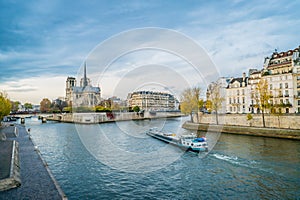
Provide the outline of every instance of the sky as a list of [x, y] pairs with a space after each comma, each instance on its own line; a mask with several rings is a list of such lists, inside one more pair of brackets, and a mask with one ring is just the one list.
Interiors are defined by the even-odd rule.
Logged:
[[[11, 100], [38, 104], [44, 98], [54, 99], [65, 96], [65, 84], [68, 76], [81, 77], [83, 64], [86, 60], [88, 74], [94, 86], [100, 86], [103, 98], [116, 95], [126, 99], [126, 94], [134, 90], [163, 88], [168, 92], [175, 92], [178, 96], [184, 87], [200, 84], [204, 88], [209, 79], [204, 78], [209, 76], [209, 70], [217, 72], [218, 76], [227, 77], [238, 77], [251, 68], [262, 68], [264, 58], [271, 55], [276, 48], [279, 52], [294, 49], [300, 45], [299, 36], [300, 28], [300, 1], [293, 1], [285, 0], [279, 1], [237, 0], [185, 1], [173, 0], [123, 1], [110, 0], [106, 1], [70, 1], [66, 0], [22, 1], [15, 0], [9, 1], [0, 0], [0, 91], [5, 91]], [[200, 67], [201, 73], [198, 77], [193, 66], [201, 63], [201, 58], [206, 67]], [[193, 40], [199, 47], [189, 48], [191, 44], [187, 40]], [[185, 49], [183, 53], [180, 48], [172, 51], [172, 45]], [[104, 61], [107, 57], [111, 58], [110, 62]], [[122, 53], [130, 43], [131, 47]], [[189, 62], [198, 58], [199, 62]], [[149, 27], [156, 28], [153, 33]], [[171, 31], [165, 36], [165, 30]], [[155, 47], [147, 50], [148, 46]], [[147, 32], [140, 32], [146, 28]], [[115, 57], [108, 57], [114, 53]]]

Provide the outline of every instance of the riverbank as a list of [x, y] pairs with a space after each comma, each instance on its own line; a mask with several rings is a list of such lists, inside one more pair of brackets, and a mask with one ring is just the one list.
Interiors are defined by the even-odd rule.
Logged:
[[[7, 152], [8, 154], [3, 158], [11, 158], [4, 161], [8, 163], [1, 163], [1, 166], [13, 166], [9, 168], [5, 167], [8, 171], [3, 178], [3, 188], [6, 190], [0, 192], [0, 199], [63, 199], [67, 199], [67, 198], [54, 178], [49, 169], [46, 162], [43, 160], [39, 151], [26, 130], [25, 126], [12, 124], [11, 126], [2, 128], [1, 132], [6, 134], [4, 139], [2, 137], [4, 144], [12, 142], [15, 146], [11, 146]], [[1, 145], [0, 149], [4, 148]], [[12, 177], [9, 179], [6, 177]]]
[[70, 113], [58, 114], [54, 114], [46, 118], [48, 119], [46, 120], [53, 121], [71, 123], [88, 124], [92, 124], [105, 123], [121, 121], [140, 120], [152, 119], [167, 118], [181, 117], [184, 116], [181, 112], [149, 112], [145, 112], [141, 114], [139, 114], [132, 112], [115, 112], [111, 113]]
[[220, 125], [204, 123], [197, 123], [185, 122], [182, 126], [183, 128], [193, 130], [202, 131], [219, 132], [231, 134], [247, 135], [256, 136], [268, 137], [277, 138], [287, 139], [300, 140], [300, 130], [298, 129], [292, 129], [274, 128], [252, 127], [246, 126], [224, 125]]

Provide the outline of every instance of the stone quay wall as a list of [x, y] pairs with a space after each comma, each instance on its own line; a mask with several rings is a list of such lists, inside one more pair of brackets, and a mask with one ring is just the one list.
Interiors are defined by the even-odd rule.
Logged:
[[[245, 126], [248, 127], [263, 127], [262, 116], [261, 114], [251, 114], [253, 118], [254, 119], [248, 120], [247, 118], [247, 114], [219, 114], [218, 117], [219, 125]], [[273, 128], [294, 129], [300, 129], [300, 115], [293, 114], [287, 115], [275, 115], [265, 114], [265, 121], [266, 127]], [[198, 118], [197, 120], [197, 115], [194, 115], [193, 118], [194, 122], [198, 123], [209, 124], [216, 124], [216, 115], [214, 114], [204, 114], [200, 112], [199, 114], [198, 112]]]
[[300, 140], [300, 129], [294, 129], [272, 128], [253, 127], [245, 126], [241, 126], [225, 125], [221, 125], [202, 123], [197, 123], [185, 122], [182, 127], [186, 129], [201, 131], [208, 132], [219, 132], [231, 134], [246, 135], [257, 136], [268, 137], [285, 139], [289, 139]]
[[179, 112], [158, 112], [154, 114], [148, 113], [150, 112], [145, 112], [143, 115], [132, 112], [115, 112], [111, 114], [102, 113], [98, 113], [94, 112], [95, 113], [70, 113], [58, 114], [54, 114], [48, 117], [47, 116], [47, 120], [51, 120], [56, 121], [74, 123], [81, 123], [88, 124], [101, 123], [119, 121], [138, 120], [149, 119], [162, 118], [179, 117], [184, 115]]

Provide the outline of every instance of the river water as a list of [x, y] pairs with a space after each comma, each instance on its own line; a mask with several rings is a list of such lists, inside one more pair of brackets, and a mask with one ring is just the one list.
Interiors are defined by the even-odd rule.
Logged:
[[155, 126], [162, 129], [182, 134], [190, 132], [179, 127], [186, 118], [178, 118], [165, 120], [132, 121], [91, 125], [78, 125], [67, 123], [59, 123], [49, 122], [45, 124], [35, 121], [27, 121], [26, 126], [31, 128], [31, 136], [61, 187], [69, 199], [300, 199], [300, 142], [296, 141], [270, 138], [221, 134], [216, 144], [210, 152], [197, 154], [192, 152], [184, 152], [176, 147], [164, 143], [146, 135], [144, 131], [151, 127]]

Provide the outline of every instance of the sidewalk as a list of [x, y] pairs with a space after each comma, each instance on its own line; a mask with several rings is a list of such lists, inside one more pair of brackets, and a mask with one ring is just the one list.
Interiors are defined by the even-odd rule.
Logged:
[[[18, 136], [14, 138], [15, 137], [9, 137], [15, 135], [10, 131], [7, 135], [9, 136], [6, 141], [15, 140], [18, 144], [19, 163], [20, 167], [20, 172], [21, 186], [8, 190], [0, 192], [0, 199], [47, 199], [51, 200], [62, 199], [67, 199], [63, 193], [51, 174], [47, 166], [46, 166], [39, 153], [35, 148], [33, 143], [30, 138], [24, 126], [20, 125], [16, 125], [18, 132]], [[0, 150], [4, 152], [5, 146], [0, 145]], [[0, 166], [4, 165], [1, 161]], [[13, 130], [10, 126], [10, 130]], [[6, 162], [11, 162], [10, 160]]]

